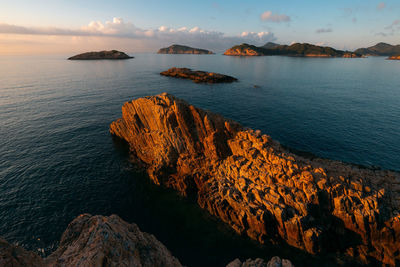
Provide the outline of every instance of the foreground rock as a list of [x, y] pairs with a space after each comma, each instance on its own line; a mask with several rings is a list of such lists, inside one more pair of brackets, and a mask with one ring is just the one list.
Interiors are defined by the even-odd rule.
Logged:
[[92, 216], [84, 213], [72, 221], [62, 236], [58, 249], [48, 257], [44, 259], [32, 252], [28, 252], [20, 247], [11, 245], [5, 241], [0, 239], [0, 266], [91, 266], [181, 266], [180, 262], [170, 254], [167, 248], [152, 235], [140, 231], [137, 225], [133, 224], [129, 224], [114, 214], [108, 217], [102, 216]]
[[178, 45], [174, 44], [176, 45], [172, 45], [166, 48], [161, 48], [158, 52], [158, 54], [214, 54], [213, 52], [208, 50], [196, 48], [189, 47], [189, 46]]
[[129, 142], [131, 154], [146, 164], [148, 173], [154, 183], [176, 189], [182, 194], [196, 196], [199, 205], [228, 224], [240, 234], [245, 234], [262, 243], [268, 240], [281, 240], [295, 247], [314, 253], [337, 253], [349, 255], [366, 263], [377, 261], [392, 265], [400, 262], [400, 174], [388, 171], [364, 169], [359, 167], [335, 161], [315, 158], [309, 159], [292, 153], [268, 136], [244, 127], [219, 115], [192, 106], [184, 101], [167, 94], [141, 98], [124, 104], [122, 108], [122, 118], [115, 121], [110, 125], [110, 133]]
[[275, 256], [268, 262], [267, 262], [262, 259], [258, 258], [254, 260], [250, 259], [245, 260], [247, 261], [242, 262], [238, 259], [236, 259], [227, 265], [226, 267], [294, 267], [294, 266], [290, 261], [286, 259], [282, 259], [276, 256]]
[[360, 48], [354, 51], [355, 53], [360, 54], [366, 56], [388, 56], [399, 55], [400, 53], [400, 45], [393, 45], [381, 42], [373, 46], [366, 48]]
[[127, 59], [134, 58], [122, 52], [116, 50], [112, 50], [110, 51], [90, 52], [88, 52], [76, 55], [69, 58], [67, 59], [70, 60], [92, 60], [109, 59], [114, 60]]
[[387, 59], [392, 60], [400, 60], [400, 55], [393, 55], [395, 56], [391, 56]]
[[346, 51], [337, 50], [330, 47], [325, 47], [304, 43], [296, 43], [289, 46], [287, 45], [280, 45], [273, 43], [267, 43], [266, 45], [259, 47], [253, 45], [243, 44], [235, 46], [225, 51], [224, 55], [233, 56], [257, 56], [280, 55], [302, 57], [334, 57], [353, 58], [362, 57], [359, 54]]
[[202, 71], [194, 71], [190, 69], [186, 68], [171, 68], [167, 70], [160, 73], [161, 75], [166, 76], [186, 79], [190, 79], [197, 83], [230, 83], [238, 80], [235, 78], [230, 76], [217, 73], [208, 72]]

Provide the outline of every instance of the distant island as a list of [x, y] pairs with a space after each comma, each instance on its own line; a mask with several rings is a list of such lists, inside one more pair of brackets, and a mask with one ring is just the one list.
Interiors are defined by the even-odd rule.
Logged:
[[393, 45], [381, 42], [373, 46], [366, 48], [360, 48], [354, 51], [357, 53], [366, 56], [391, 56], [400, 55], [400, 45]]
[[231, 76], [226, 75], [217, 73], [201, 71], [194, 71], [188, 68], [171, 68], [167, 70], [160, 73], [161, 75], [166, 76], [173, 77], [177, 78], [190, 79], [196, 83], [228, 83], [232, 82], [237, 81], [237, 79]]
[[89, 52], [88, 52], [76, 55], [69, 58], [67, 59], [70, 60], [94, 60], [106, 59], [117, 60], [134, 58], [121, 51], [114, 50], [110, 50], [112, 51]]
[[280, 55], [290, 56], [305, 57], [335, 57], [354, 58], [358, 58], [362, 56], [359, 54], [347, 51], [337, 50], [333, 48], [314, 45], [306, 43], [297, 43], [290, 45], [281, 45], [273, 43], [267, 43], [266, 45], [259, 47], [243, 43], [243, 44], [234, 46], [231, 48], [225, 51], [224, 55], [233, 56], [257, 56]]
[[161, 48], [158, 52], [158, 54], [214, 54], [213, 52], [205, 49], [194, 48], [187, 46], [175, 44], [165, 48]]
[[391, 56], [387, 59], [392, 60], [400, 60], [400, 54], [398, 55]]

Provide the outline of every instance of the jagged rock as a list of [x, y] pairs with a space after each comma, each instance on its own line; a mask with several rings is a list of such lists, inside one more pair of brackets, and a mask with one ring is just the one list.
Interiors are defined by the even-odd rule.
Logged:
[[20, 267], [29, 266], [39, 267], [88, 266], [147, 266], [151, 267], [156, 266], [181, 266], [180, 262], [170, 254], [167, 248], [152, 235], [147, 233], [141, 232], [136, 224], [129, 224], [115, 215], [107, 216], [92, 216], [88, 214], [84, 214], [79, 216], [71, 222], [62, 237], [58, 249], [48, 257], [43, 259], [33, 252], [29, 252], [18, 246], [10, 245], [5, 241], [0, 239], [0, 266]]
[[223, 74], [201, 71], [194, 71], [190, 69], [186, 68], [171, 68], [167, 70], [160, 73], [161, 75], [166, 76], [186, 79], [190, 79], [196, 83], [228, 83], [232, 82], [237, 81], [237, 79], [233, 77], [227, 75], [223, 75]]
[[110, 133], [127, 141], [130, 147], [131, 154], [145, 163], [150, 178], [157, 184], [176, 189], [183, 195], [195, 195], [199, 205], [228, 224], [240, 234], [245, 234], [262, 243], [268, 240], [282, 241], [311, 253], [346, 253], [366, 263], [375, 260], [392, 266], [400, 261], [400, 175], [396, 172], [368, 169], [331, 160], [314, 158], [310, 159], [292, 153], [268, 136], [244, 127], [219, 115], [192, 106], [183, 101], [165, 93], [160, 95], [141, 98], [125, 103], [122, 108], [122, 118], [115, 121], [110, 125]]
[[175, 44], [165, 48], [161, 48], [158, 52], [158, 54], [214, 54], [213, 52], [208, 50], [196, 48], [194, 48], [187, 46]]
[[236, 259], [227, 265], [225, 266], [228, 267], [294, 267], [294, 266], [290, 261], [286, 259], [282, 259], [277, 256], [275, 256], [268, 262], [266, 262], [262, 259], [258, 258], [254, 260], [250, 259], [248, 259], [244, 262], [242, 262], [238, 259]]
[[112, 50], [110, 51], [90, 52], [88, 52], [76, 55], [69, 58], [67, 59], [70, 60], [90, 60], [109, 59], [115, 60], [122, 59], [129, 59], [134, 57], [129, 56], [123, 52], [121, 52], [116, 50]]

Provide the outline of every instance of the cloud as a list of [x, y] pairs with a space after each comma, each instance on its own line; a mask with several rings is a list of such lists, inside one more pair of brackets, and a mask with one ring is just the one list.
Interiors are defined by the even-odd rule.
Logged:
[[318, 34], [325, 33], [329, 33], [334, 31], [330, 28], [319, 28], [321, 29], [317, 29], [316, 32]]
[[284, 22], [288, 22], [292, 19], [290, 17], [284, 14], [274, 14], [270, 11], [265, 11], [265, 12], [261, 14], [261, 20], [265, 21], [279, 23]]
[[204, 30], [198, 27], [188, 28], [189, 27], [173, 28], [162, 26], [156, 29], [144, 29], [136, 27], [133, 23], [127, 22], [120, 18], [115, 18], [111, 21], [107, 21], [104, 23], [100, 21], [92, 21], [87, 25], [77, 29], [52, 28], [44, 27], [29, 27], [0, 23], [0, 34], [40, 35], [95, 37], [120, 38], [139, 40], [143, 43], [148, 44], [148, 49], [153, 49], [158, 48], [163, 45], [169, 45], [173, 43], [178, 43], [198, 47], [214, 50], [224, 50], [236, 44], [247, 42], [256, 45], [261, 45], [267, 42], [277, 40], [272, 32], [243, 32], [235, 36], [227, 36], [225, 33], [217, 31], [210, 31]]
[[383, 2], [381, 2], [377, 5], [377, 9], [379, 10], [383, 10], [386, 6], [387, 5]]

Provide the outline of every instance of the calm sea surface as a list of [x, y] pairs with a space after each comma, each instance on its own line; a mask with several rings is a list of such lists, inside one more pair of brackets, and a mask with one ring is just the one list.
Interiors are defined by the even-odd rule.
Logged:
[[[66, 56], [20, 57], [0, 56], [0, 235], [9, 241], [20, 244], [29, 249], [51, 252], [70, 221], [81, 213], [109, 215], [115, 213], [127, 221], [137, 223], [142, 230], [152, 233], [160, 240], [187, 266], [221, 266], [236, 258], [283, 256], [289, 258], [294, 255], [292, 250], [260, 247], [246, 238], [239, 237], [226, 227], [199, 209], [193, 201], [181, 198], [171, 191], [153, 185], [143, 173], [129, 163], [126, 147], [113, 140], [108, 131], [109, 124], [121, 116], [122, 103], [138, 97], [167, 92], [182, 98], [199, 107], [219, 113], [252, 128], [261, 130], [287, 146], [327, 158], [400, 171], [400, 61], [386, 61], [384, 58], [342, 59], [267, 57], [242, 58], [211, 55], [206, 56], [139, 54], [134, 59], [123, 61], [66, 61]], [[219, 72], [237, 77], [241, 81], [231, 84], [206, 85], [160, 76], [159, 72], [174, 66]]]

